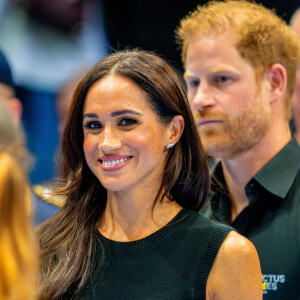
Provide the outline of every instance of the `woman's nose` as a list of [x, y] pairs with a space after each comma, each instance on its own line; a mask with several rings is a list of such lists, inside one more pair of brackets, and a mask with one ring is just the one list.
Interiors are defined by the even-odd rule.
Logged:
[[121, 140], [117, 133], [112, 129], [110, 128], [106, 128], [102, 131], [98, 147], [98, 148], [102, 150], [105, 154], [113, 152], [121, 148]]

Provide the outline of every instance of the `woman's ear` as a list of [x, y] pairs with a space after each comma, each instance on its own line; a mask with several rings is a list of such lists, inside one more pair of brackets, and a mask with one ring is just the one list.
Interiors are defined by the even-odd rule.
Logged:
[[267, 79], [269, 83], [269, 88], [270, 86], [269, 92], [270, 100], [269, 100], [271, 104], [276, 102], [283, 97], [284, 94], [286, 89], [287, 81], [287, 73], [284, 67], [280, 64], [276, 63], [276, 64], [271, 65], [267, 71]]
[[174, 117], [173, 118], [171, 122], [170, 122], [167, 135], [167, 140], [166, 145], [169, 149], [170, 148], [176, 144], [180, 138], [184, 129], [185, 123], [184, 125], [184, 120], [183, 116], [179, 115], [178, 115]]

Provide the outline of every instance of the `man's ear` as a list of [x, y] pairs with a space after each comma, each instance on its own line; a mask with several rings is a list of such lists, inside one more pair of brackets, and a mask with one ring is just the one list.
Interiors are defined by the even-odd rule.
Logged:
[[21, 121], [22, 114], [23, 108], [22, 109], [22, 104], [19, 99], [15, 98], [10, 98], [6, 100], [6, 103], [12, 114], [12, 116], [14, 124], [19, 125]]
[[269, 83], [269, 88], [270, 102], [271, 104], [276, 102], [283, 97], [284, 94], [286, 89], [287, 81], [287, 73], [284, 67], [280, 64], [276, 63], [276, 64], [271, 65], [267, 71], [267, 79]]
[[176, 116], [175, 115], [169, 125], [169, 127], [167, 139], [167, 145], [165, 146], [171, 145], [173, 145], [172, 146], [176, 144], [180, 138], [184, 129], [185, 123], [184, 125], [184, 120], [183, 116], [179, 115]]

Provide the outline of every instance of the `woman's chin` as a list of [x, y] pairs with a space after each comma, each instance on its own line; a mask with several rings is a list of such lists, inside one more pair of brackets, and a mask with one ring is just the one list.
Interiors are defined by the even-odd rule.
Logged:
[[120, 182], [120, 181], [116, 182], [101, 182], [102, 186], [109, 192], [122, 192], [126, 189], [126, 185], [121, 183]]

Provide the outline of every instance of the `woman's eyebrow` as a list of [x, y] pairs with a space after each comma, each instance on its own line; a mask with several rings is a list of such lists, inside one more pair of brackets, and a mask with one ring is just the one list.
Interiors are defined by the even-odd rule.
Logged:
[[[125, 110], [115, 111], [111, 113], [111, 117], [116, 117], [121, 115], [131, 113], [129, 114], [134, 114], [139, 116], [143, 115], [142, 114], [134, 110], [131, 110], [127, 109]], [[98, 118], [98, 115], [94, 113], [87, 113], [83, 115], [83, 119], [86, 118]]]
[[142, 114], [138, 112], [133, 110], [125, 109], [127, 110], [122, 110], [113, 112], [111, 113], [111, 117], [121, 116], [120, 115], [131, 113], [129, 114], [135, 114], [140, 116]]
[[83, 119], [86, 118], [98, 118], [98, 115], [94, 113], [88, 113], [83, 115]]

